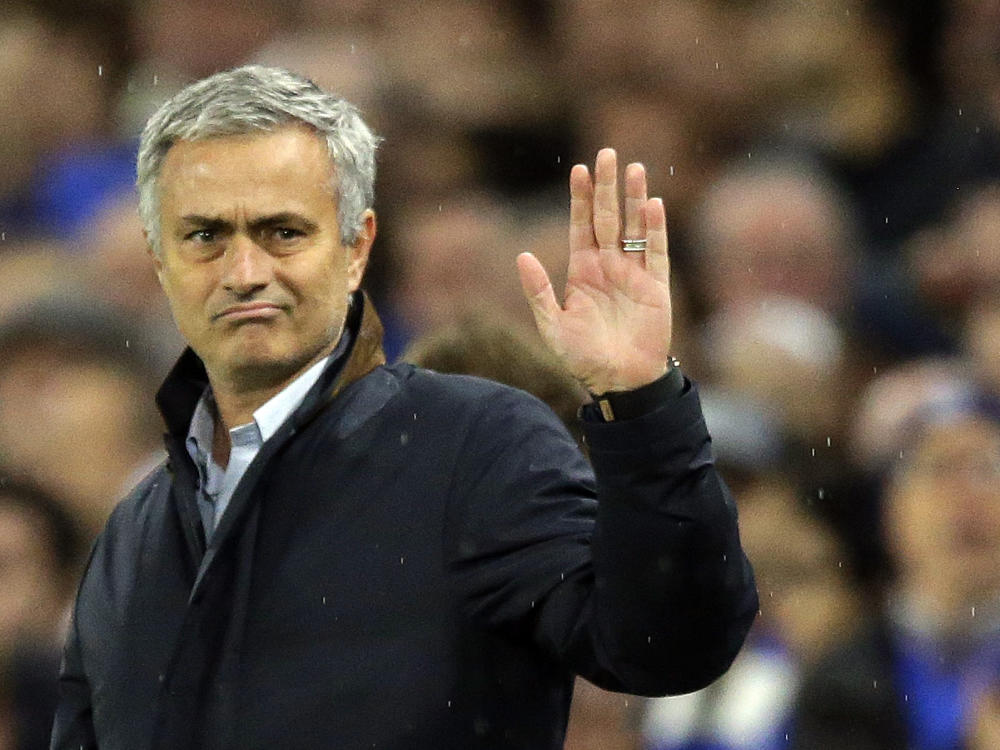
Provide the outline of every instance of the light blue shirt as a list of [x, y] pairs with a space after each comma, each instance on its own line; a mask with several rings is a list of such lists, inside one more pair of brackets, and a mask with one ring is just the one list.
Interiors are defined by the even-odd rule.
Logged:
[[215, 418], [217, 411], [211, 388], [207, 386], [194, 411], [186, 440], [186, 447], [198, 470], [199, 476], [198, 505], [205, 531], [206, 539], [210, 539], [214, 530], [218, 525], [239, 482], [263, 445], [298, 407], [317, 380], [334, 354], [317, 362], [254, 412], [252, 422], [232, 428], [229, 432], [231, 447], [228, 465], [224, 468], [215, 461], [212, 454]]

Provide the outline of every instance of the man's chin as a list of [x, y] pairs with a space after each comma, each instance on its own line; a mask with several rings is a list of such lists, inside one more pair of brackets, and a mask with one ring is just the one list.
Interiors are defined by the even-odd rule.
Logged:
[[231, 362], [229, 367], [230, 379], [244, 388], [252, 388], [269, 387], [293, 379], [310, 361], [301, 357], [282, 356], [275, 353], [247, 353]]
[[268, 336], [244, 335], [231, 337], [224, 347], [220, 347], [209, 353], [210, 359], [204, 359], [210, 375], [214, 375], [230, 383], [238, 390], [257, 390], [285, 384], [317, 360], [322, 353], [330, 351], [333, 347], [320, 340], [305, 341], [272, 335]]

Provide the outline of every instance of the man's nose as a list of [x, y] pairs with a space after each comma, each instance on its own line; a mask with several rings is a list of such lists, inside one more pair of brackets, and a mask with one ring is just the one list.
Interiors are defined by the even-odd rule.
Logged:
[[223, 256], [224, 268], [222, 282], [227, 290], [239, 295], [246, 295], [267, 286], [271, 278], [273, 258], [262, 247], [251, 238], [241, 233], [234, 233]]

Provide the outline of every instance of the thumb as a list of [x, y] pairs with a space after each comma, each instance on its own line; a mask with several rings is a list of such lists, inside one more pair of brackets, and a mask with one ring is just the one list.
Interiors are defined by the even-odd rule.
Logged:
[[538, 259], [532, 253], [524, 252], [517, 257], [517, 265], [522, 288], [540, 333], [545, 340], [551, 340], [550, 336], [557, 316], [561, 311], [547, 273]]

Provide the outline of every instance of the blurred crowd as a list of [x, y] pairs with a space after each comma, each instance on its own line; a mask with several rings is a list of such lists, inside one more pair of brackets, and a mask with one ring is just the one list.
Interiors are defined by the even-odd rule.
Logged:
[[45, 748], [60, 641], [78, 572], [115, 501], [160, 458], [160, 426], [152, 395], [182, 346], [146, 255], [134, 194], [134, 153], [144, 118], [179, 86], [218, 70], [253, 61], [290, 67], [354, 102], [382, 137], [376, 203], [381, 228], [366, 283], [386, 323], [389, 358], [407, 356], [439, 369], [473, 372], [532, 388], [570, 421], [583, 395], [540, 352], [513, 266], [516, 254], [531, 249], [557, 279], [565, 268], [568, 169], [607, 145], [648, 167], [651, 195], [663, 195], [670, 224], [676, 355], [699, 385], [719, 464], [738, 499], [744, 544], [757, 571], [762, 608], [748, 644], [727, 677], [700, 693], [658, 700], [612, 695], [580, 682], [574, 701], [567, 750], [769, 750], [773, 748], [981, 750], [1000, 747], [1000, 7], [996, 0], [523, 0], [6, 0], [0, 9], [0, 710], [0, 750]]

